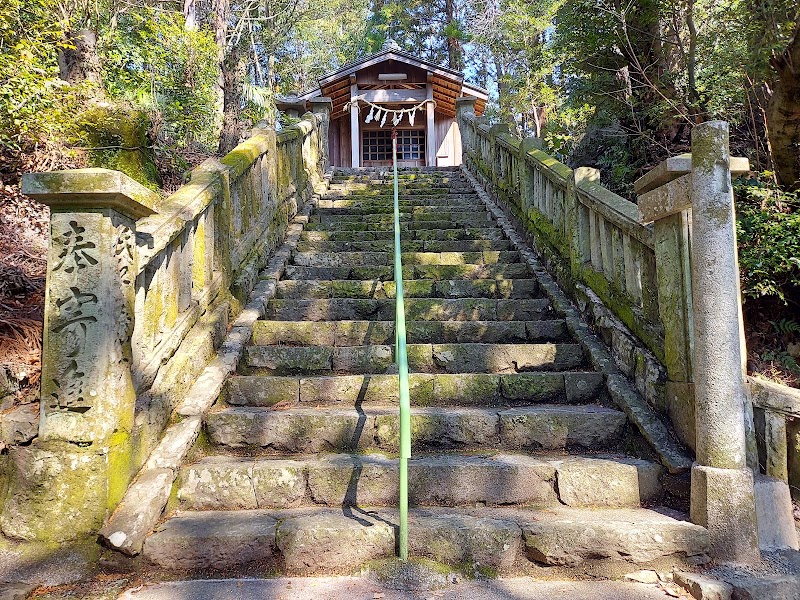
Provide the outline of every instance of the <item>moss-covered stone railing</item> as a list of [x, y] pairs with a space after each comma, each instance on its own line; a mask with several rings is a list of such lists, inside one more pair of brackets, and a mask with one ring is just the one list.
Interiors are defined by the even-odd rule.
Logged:
[[[637, 389], [659, 411], [673, 413], [665, 384], [668, 377], [688, 383], [691, 364], [685, 320], [688, 308], [680, 303], [685, 297], [685, 290], [672, 284], [684, 282], [684, 266], [681, 261], [682, 240], [662, 240], [654, 228], [640, 224], [637, 206], [599, 185], [599, 171], [589, 168], [572, 169], [539, 150], [534, 139], [520, 140], [509, 134], [506, 125], [490, 125], [482, 118], [475, 117], [470, 98], [458, 100], [458, 116], [465, 164], [513, 215], [550, 270], [577, 301], [580, 308], [613, 350], [621, 370], [635, 381]], [[681, 438], [691, 445], [691, 427], [687, 427]], [[657, 260], [658, 254], [676, 256], [675, 261]], [[684, 406], [676, 406], [674, 413], [684, 415]], [[671, 324], [665, 328], [664, 318]]]
[[791, 522], [786, 467], [793, 459], [776, 447], [787, 442], [785, 396], [778, 402], [758, 384], [754, 403], [764, 411], [767, 451], [767, 474], [775, 476], [766, 484], [758, 473], [752, 407], [747, 400], [731, 174], [748, 170], [747, 160], [729, 156], [728, 124], [714, 121], [696, 126], [692, 132], [692, 153], [668, 159], [636, 181], [638, 205], [600, 186], [598, 170], [586, 168], [571, 169], [539, 150], [535, 139], [516, 140], [504, 125], [492, 125], [474, 115], [474, 99], [464, 97], [456, 102], [465, 165], [514, 217], [548, 267], [610, 347], [619, 369], [629, 377], [651, 406], [670, 419], [679, 438], [697, 453], [692, 470], [691, 519], [709, 529], [715, 557], [744, 562], [757, 556], [759, 540], [768, 546], [774, 536], [761, 530], [767, 521], [756, 523], [755, 511], [780, 506], [780, 517], [773, 515], [772, 522]]
[[48, 259], [39, 437], [30, 445], [10, 448], [10, 486], [3, 500], [2, 533], [16, 539], [61, 541], [96, 533], [158, 441], [176, 407], [213, 356], [271, 252], [281, 243], [290, 221], [322, 181], [327, 145], [327, 114], [322, 110], [279, 132], [261, 127], [221, 160], [209, 159], [192, 172], [190, 182], [165, 199], [116, 171], [93, 169], [25, 175], [23, 192], [51, 206], [51, 238]]

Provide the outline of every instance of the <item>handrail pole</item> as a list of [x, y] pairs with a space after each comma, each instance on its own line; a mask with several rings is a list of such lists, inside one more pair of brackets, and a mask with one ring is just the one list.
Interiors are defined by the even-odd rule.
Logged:
[[406, 562], [408, 558], [408, 462], [411, 452], [410, 398], [408, 376], [408, 363], [406, 343], [406, 329], [404, 303], [402, 261], [400, 233], [398, 172], [397, 167], [397, 141], [396, 130], [393, 129], [392, 136], [394, 183], [394, 263], [396, 290], [396, 335], [395, 358], [398, 367], [400, 432], [399, 487], [399, 559]]

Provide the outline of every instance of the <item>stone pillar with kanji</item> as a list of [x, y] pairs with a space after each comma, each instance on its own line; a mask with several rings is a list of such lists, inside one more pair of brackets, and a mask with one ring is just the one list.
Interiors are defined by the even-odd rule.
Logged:
[[131, 357], [131, 337], [134, 321], [136, 262], [136, 219], [153, 214], [160, 196], [119, 172], [100, 169], [82, 170], [25, 175], [22, 192], [50, 206], [51, 211], [44, 326], [39, 437], [29, 446], [12, 448], [14, 479], [2, 515], [2, 531], [11, 538], [59, 541], [74, 539], [97, 529], [108, 511], [123, 495], [132, 474], [131, 439], [136, 397]]

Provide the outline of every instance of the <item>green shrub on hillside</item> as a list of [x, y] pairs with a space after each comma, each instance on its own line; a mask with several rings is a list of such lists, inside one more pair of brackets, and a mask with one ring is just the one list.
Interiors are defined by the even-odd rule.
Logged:
[[736, 186], [737, 229], [743, 297], [750, 298], [775, 297], [786, 303], [790, 295], [800, 293], [800, 199], [797, 194], [785, 193], [752, 179]]

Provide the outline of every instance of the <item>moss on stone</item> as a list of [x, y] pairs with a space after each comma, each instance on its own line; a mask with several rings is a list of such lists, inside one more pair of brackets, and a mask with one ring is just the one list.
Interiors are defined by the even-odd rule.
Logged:
[[95, 104], [85, 111], [79, 120], [81, 135], [80, 142], [89, 149], [87, 152], [90, 166], [105, 168], [121, 171], [144, 186], [154, 190], [160, 189], [161, 180], [155, 164], [148, 133], [151, 124], [146, 112], [121, 104]]

